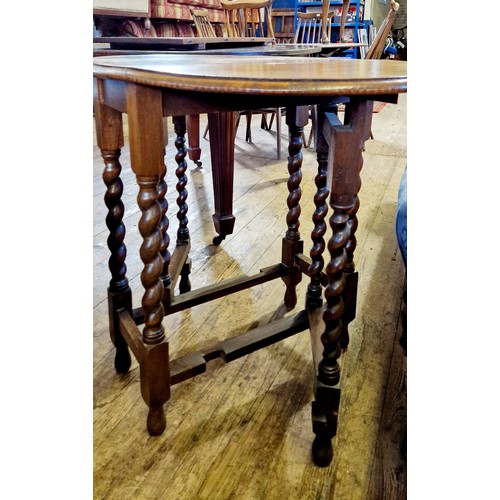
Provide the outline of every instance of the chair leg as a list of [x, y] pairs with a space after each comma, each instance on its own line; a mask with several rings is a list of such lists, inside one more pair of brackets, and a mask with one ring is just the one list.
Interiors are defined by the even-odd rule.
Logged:
[[[274, 120], [275, 116], [275, 112], [274, 111], [270, 111], [268, 112], [262, 112], [261, 119], [261, 128], [264, 130], [270, 131], [272, 127]], [[270, 119], [268, 124], [267, 117], [268, 114], [271, 114]]]
[[246, 113], [245, 111], [246, 119], [246, 136], [245, 138], [246, 142], [252, 143], [251, 129], [252, 111], [247, 111]]
[[281, 160], [281, 108], [276, 108], [276, 123], [277, 143], [277, 160]]

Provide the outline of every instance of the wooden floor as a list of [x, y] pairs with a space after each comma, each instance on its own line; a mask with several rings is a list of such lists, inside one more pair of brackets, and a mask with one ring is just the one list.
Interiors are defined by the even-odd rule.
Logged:
[[[190, 500], [261, 499], [298, 499], [376, 500], [406, 498], [406, 462], [402, 449], [406, 434], [406, 359], [399, 342], [401, 334], [400, 313], [405, 274], [396, 241], [394, 227], [397, 191], [406, 163], [406, 95], [402, 95], [398, 105], [388, 105], [373, 115], [373, 140], [367, 141], [362, 173], [361, 204], [355, 257], [359, 278], [357, 316], [350, 327], [351, 343], [342, 360], [342, 397], [338, 432], [334, 441], [335, 457], [329, 468], [314, 467], [309, 453], [313, 438], [310, 410], [314, 372], [308, 331], [228, 364], [218, 361], [210, 362], [206, 373], [174, 386], [166, 407], [167, 429], [161, 437], [150, 437], [146, 430], [147, 408], [140, 395], [138, 364], [134, 361], [127, 376], [116, 375], [113, 364], [114, 351], [108, 335], [106, 293], [108, 282], [105, 207], [103, 201], [102, 162], [98, 148], [94, 144], [94, 498], [107, 500], [146, 499]], [[202, 139], [202, 168], [189, 163], [189, 222], [192, 241], [192, 289], [243, 273], [251, 274], [279, 261], [281, 240], [285, 230], [287, 182], [286, 137], [281, 161], [275, 160], [275, 132], [261, 130], [255, 117], [252, 145], [244, 141], [244, 126], [241, 122], [236, 141], [235, 202], [236, 225], [234, 232], [218, 248], [210, 244], [215, 233], [212, 225], [213, 201], [208, 141]], [[281, 279], [165, 318], [164, 324], [170, 344], [171, 357], [181, 356], [200, 346], [283, 316]], [[122, 151], [128, 276], [134, 294], [134, 307], [139, 305], [141, 297], [137, 196], [137, 187], [129, 167], [128, 146]], [[304, 150], [301, 231], [307, 254], [316, 166], [314, 150]], [[175, 186], [173, 130], [171, 126], [166, 157], [169, 185]], [[171, 227], [176, 227], [174, 187], [167, 194]], [[299, 308], [304, 304], [305, 278], [299, 286]]]

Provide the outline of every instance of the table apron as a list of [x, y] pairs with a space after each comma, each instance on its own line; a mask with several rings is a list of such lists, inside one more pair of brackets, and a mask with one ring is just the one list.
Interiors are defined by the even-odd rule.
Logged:
[[[234, 94], [192, 92], [169, 90], [163, 90], [163, 112], [165, 116], [173, 116], [185, 114], [188, 109], [190, 114], [236, 111], [295, 106], [301, 106], [317, 104], [329, 104], [336, 98], [346, 96], [334, 94], [330, 96], [321, 96], [304, 94], [303, 96], [290, 96]], [[380, 95], [352, 96], [351, 99], [378, 101], [396, 104], [398, 100], [398, 94]]]
[[94, 78], [94, 101], [99, 100], [100, 103], [117, 110], [123, 113], [127, 113], [126, 102], [126, 82], [113, 80], [103, 80]]
[[[270, 107], [270, 108], [319, 104], [327, 104], [340, 95], [320, 96], [304, 94], [303, 96], [233, 94], [209, 92], [188, 92], [183, 90], [163, 89], [163, 116], [171, 116], [190, 115], [215, 112], [240, 111], [244, 109], [251, 110]], [[123, 113], [127, 113], [125, 96], [127, 83], [123, 81], [95, 79], [94, 93], [96, 98], [100, 98], [102, 103]], [[398, 94], [355, 96], [356, 99], [397, 103]], [[97, 91], [100, 86], [102, 92], [99, 97]]]
[[299, 106], [324, 103], [326, 104], [333, 99], [328, 96], [321, 96], [321, 97], [306, 95], [300, 97], [294, 96], [276, 96], [237, 94], [207, 93], [198, 92], [172, 91], [168, 90], [163, 92], [163, 113], [166, 115], [172, 115], [185, 114], [188, 109], [190, 114], [196, 114], [220, 112], [225, 112], [294, 106]]

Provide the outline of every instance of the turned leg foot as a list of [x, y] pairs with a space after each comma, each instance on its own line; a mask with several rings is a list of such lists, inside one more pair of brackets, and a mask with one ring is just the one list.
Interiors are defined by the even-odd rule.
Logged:
[[147, 420], [147, 427], [148, 431], [151, 436], [156, 436], [161, 435], [164, 431], [166, 427], [166, 419], [163, 407], [163, 404], [162, 406], [150, 407], [149, 410]]
[[325, 467], [329, 466], [333, 458], [333, 447], [331, 442], [331, 438], [327, 436], [316, 436], [313, 442], [312, 447], [312, 457], [314, 464], [321, 467]]
[[225, 235], [218, 235], [213, 238], [212, 242], [215, 246], [219, 246], [225, 238]]
[[116, 372], [120, 374], [127, 374], [131, 366], [131, 358], [130, 353], [126, 344], [123, 348], [116, 347], [115, 357], [114, 364]]

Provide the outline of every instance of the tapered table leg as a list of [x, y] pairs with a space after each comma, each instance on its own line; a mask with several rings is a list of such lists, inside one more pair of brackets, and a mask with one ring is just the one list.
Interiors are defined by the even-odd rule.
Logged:
[[200, 140], [200, 115], [199, 114], [195, 115], [189, 115], [186, 117], [187, 121], [188, 149], [188, 153], [189, 157], [197, 166], [201, 166], [203, 164], [200, 160], [201, 155]]
[[218, 234], [212, 241], [216, 245], [220, 244], [225, 237], [233, 232], [235, 222], [235, 218], [232, 212], [233, 206], [234, 162], [234, 143], [236, 132], [236, 125], [239, 113], [235, 112], [221, 112], [217, 113], [208, 113], [208, 118], [214, 194], [214, 205], [215, 211], [213, 218], [215, 229]]

